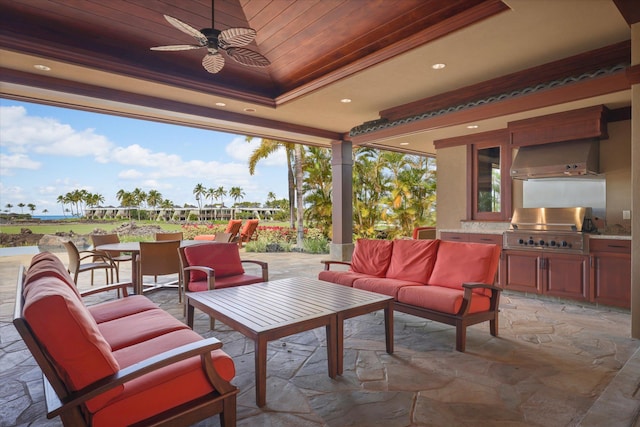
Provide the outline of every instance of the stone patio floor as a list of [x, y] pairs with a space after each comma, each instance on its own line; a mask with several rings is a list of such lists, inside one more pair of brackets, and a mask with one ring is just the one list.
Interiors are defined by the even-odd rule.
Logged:
[[[194, 330], [204, 336], [215, 336], [224, 343], [224, 350], [235, 359], [237, 374], [232, 382], [240, 388], [237, 411], [239, 426], [289, 426], [293, 427], [350, 426], [640, 426], [640, 340], [630, 339], [631, 319], [628, 311], [546, 300], [515, 293], [504, 293], [501, 302], [499, 337], [491, 337], [487, 323], [469, 327], [466, 353], [455, 352], [455, 328], [400, 313], [395, 314], [395, 352], [391, 355], [385, 353], [383, 315], [379, 312], [350, 319], [345, 323], [345, 373], [335, 379], [328, 378], [324, 328], [314, 330], [269, 343], [267, 406], [258, 409], [255, 404], [253, 343], [220, 322], [209, 332], [207, 316], [197, 310]], [[28, 265], [31, 255], [0, 256], [0, 426], [60, 426], [60, 419], [46, 420], [40, 371], [11, 323], [14, 304], [15, 282], [20, 264]], [[243, 253], [243, 258], [268, 261], [271, 279], [302, 276], [316, 277], [326, 256], [295, 253], [261, 254]], [[148, 293], [149, 297], [180, 320], [185, 321], [175, 290], [167, 289]], [[79, 288], [89, 287], [89, 273], [81, 274]], [[219, 426], [218, 418], [201, 421], [197, 426]], [[123, 265], [121, 279], [130, 277], [130, 266]], [[96, 282], [103, 283], [103, 273], [97, 273]], [[57, 253], [66, 265], [66, 254]]]

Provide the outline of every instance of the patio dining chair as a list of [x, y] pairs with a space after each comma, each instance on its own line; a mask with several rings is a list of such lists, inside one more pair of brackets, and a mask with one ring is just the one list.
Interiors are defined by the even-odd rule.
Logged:
[[162, 232], [160, 233], [155, 233], [154, 237], [155, 241], [168, 241], [183, 240], [183, 232]]
[[[145, 292], [145, 285], [147, 291], [161, 287], [177, 287], [179, 295], [179, 302], [182, 302], [182, 295], [181, 288], [182, 284], [180, 263], [179, 259], [178, 250], [180, 246], [180, 240], [165, 240], [167, 241], [147, 242], [140, 242], [140, 249], [136, 259], [138, 288]], [[160, 276], [177, 275], [177, 279], [166, 283], [159, 284], [157, 278]], [[143, 283], [144, 276], [154, 276], [154, 283]]]
[[[99, 252], [108, 254], [111, 259], [115, 264], [116, 282], [120, 281], [119, 275], [120, 263], [132, 261], [132, 257], [131, 254], [118, 251], [101, 251]], [[92, 234], [91, 237], [94, 249], [98, 246], [107, 244], [111, 244], [120, 243], [119, 236], [114, 233], [112, 234]], [[96, 261], [100, 261], [100, 257], [93, 260]]]
[[[68, 268], [69, 273], [73, 276], [74, 283], [78, 284], [78, 277], [80, 273], [90, 271], [91, 273], [91, 284], [93, 287], [94, 281], [94, 270], [105, 270], [106, 284], [113, 283], [114, 276], [115, 264], [108, 254], [100, 251], [89, 250], [79, 251], [75, 244], [70, 241], [63, 241], [69, 259]], [[89, 262], [82, 262], [88, 259], [92, 260]]]

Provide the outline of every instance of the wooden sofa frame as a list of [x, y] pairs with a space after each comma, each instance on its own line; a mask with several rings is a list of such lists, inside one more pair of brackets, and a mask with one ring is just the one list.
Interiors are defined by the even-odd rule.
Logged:
[[[394, 310], [419, 317], [450, 325], [455, 326], [456, 330], [456, 350], [462, 352], [466, 350], [466, 330], [468, 326], [488, 321], [490, 325], [490, 335], [498, 337], [498, 325], [500, 293], [502, 289], [491, 284], [481, 283], [463, 283], [462, 286], [464, 288], [463, 299], [461, 306], [458, 312], [454, 314], [438, 311], [397, 301], [394, 301], [393, 306]], [[474, 289], [486, 289], [491, 291], [489, 310], [475, 313], [469, 313], [469, 310]], [[323, 260], [324, 270], [330, 270], [330, 265], [342, 265], [351, 267], [351, 262], [346, 261], [328, 260]]]
[[[135, 424], [137, 426], [188, 426], [219, 413], [222, 427], [232, 427], [236, 426], [236, 396], [239, 390], [230, 383], [221, 378], [216, 371], [211, 360], [211, 351], [222, 347], [222, 343], [214, 337], [187, 344], [154, 356], [129, 367], [124, 368], [115, 374], [104, 378], [78, 391], [69, 391], [58, 374], [53, 360], [38, 340], [23, 315], [24, 305], [23, 289], [26, 272], [23, 266], [19, 270], [13, 320], [15, 326], [43, 373], [44, 392], [48, 420], [60, 416], [64, 426], [88, 426], [82, 408], [86, 401], [136, 378], [161, 368], [195, 356], [200, 356], [202, 367], [215, 391]], [[79, 293], [83, 297], [111, 290], [120, 289], [125, 297], [129, 296], [126, 288], [132, 284], [123, 282], [104, 286]]]

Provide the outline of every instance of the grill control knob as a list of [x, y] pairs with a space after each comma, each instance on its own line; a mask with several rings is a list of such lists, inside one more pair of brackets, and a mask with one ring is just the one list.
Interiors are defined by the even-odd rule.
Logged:
[[565, 241], [563, 241], [559, 244], [563, 247], [567, 247], [568, 245], [569, 244]]
[[528, 242], [529, 245], [533, 245], [534, 243], [533, 239], [529, 239]]
[[552, 240], [549, 242], [549, 246], [554, 247], [556, 246], [556, 242], [553, 240]]
[[538, 242], [538, 243], [540, 246], [544, 246], [545, 242], [544, 240], [540, 239]]
[[519, 240], [518, 238], [518, 244], [523, 245], [525, 243], [524, 239], [520, 238]]

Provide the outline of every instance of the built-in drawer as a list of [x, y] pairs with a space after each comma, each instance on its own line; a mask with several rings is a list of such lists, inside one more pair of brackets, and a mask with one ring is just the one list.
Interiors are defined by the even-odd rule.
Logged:
[[501, 234], [488, 234], [474, 233], [469, 235], [469, 242], [479, 243], [494, 244], [498, 245], [502, 248], [503, 239]]
[[631, 250], [631, 240], [605, 239], [589, 239], [589, 246], [590, 252], [607, 252], [626, 253], [630, 254]]

